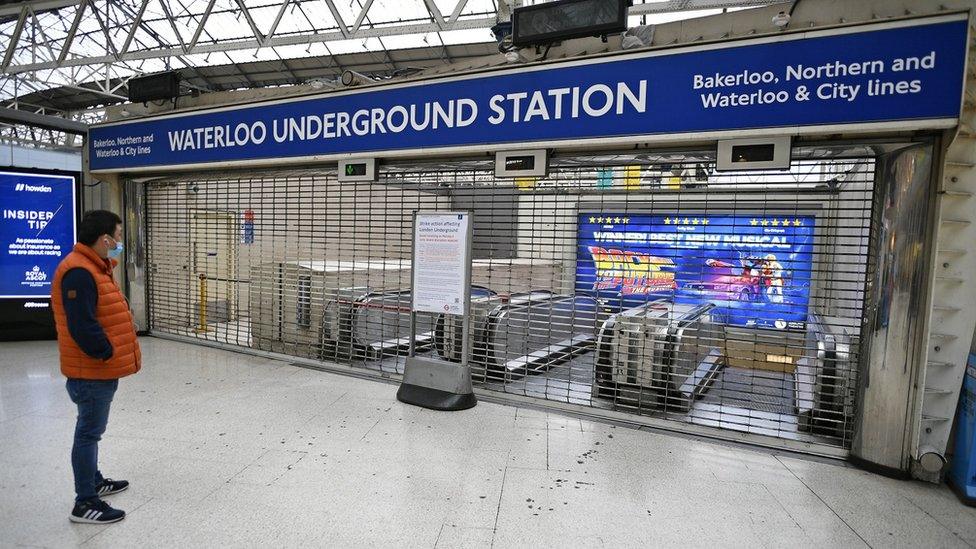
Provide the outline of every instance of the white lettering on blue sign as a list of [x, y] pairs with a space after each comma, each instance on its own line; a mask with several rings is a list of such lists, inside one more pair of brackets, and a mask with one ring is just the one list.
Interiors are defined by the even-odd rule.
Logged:
[[636, 54], [419, 82], [156, 117], [97, 126], [90, 130], [90, 166], [95, 172], [221, 162], [290, 159], [388, 151], [410, 151], [492, 145], [547, 143], [627, 137], [680, 133], [716, 133], [759, 128], [796, 128], [899, 121], [938, 120], [944, 128], [959, 115], [966, 54], [967, 20], [963, 15], [924, 19], [912, 23], [876, 24], [815, 34], [780, 35], [775, 41], [755, 41]]

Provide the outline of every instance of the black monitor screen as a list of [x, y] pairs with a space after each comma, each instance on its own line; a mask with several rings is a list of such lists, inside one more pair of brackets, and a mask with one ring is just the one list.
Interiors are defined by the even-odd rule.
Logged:
[[367, 171], [367, 167], [366, 163], [347, 163], [344, 168], [344, 172], [346, 176], [365, 176]]
[[627, 0], [565, 0], [516, 9], [513, 15], [513, 43], [517, 46], [523, 46], [546, 43], [566, 39], [626, 31]]

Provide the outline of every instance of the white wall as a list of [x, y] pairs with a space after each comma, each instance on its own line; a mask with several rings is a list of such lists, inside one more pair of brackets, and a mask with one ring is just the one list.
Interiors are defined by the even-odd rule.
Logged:
[[0, 144], [0, 166], [8, 166], [26, 168], [63, 170], [80, 172], [82, 168], [82, 158], [81, 151], [74, 152], [23, 147], [12, 144]]

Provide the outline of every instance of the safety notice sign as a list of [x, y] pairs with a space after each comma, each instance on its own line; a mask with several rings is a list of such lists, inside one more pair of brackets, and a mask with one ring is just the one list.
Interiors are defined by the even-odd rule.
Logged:
[[414, 312], [444, 313], [458, 315], [464, 314], [469, 282], [470, 260], [469, 255], [471, 236], [470, 214], [461, 212], [419, 212], [415, 216], [413, 251], [413, 300], [412, 307]]

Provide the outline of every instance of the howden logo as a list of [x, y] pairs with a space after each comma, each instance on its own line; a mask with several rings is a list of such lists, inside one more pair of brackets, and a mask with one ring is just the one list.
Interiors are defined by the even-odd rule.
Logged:
[[32, 192], [49, 193], [53, 192], [52, 186], [42, 185], [32, 185], [21, 183], [15, 185], [14, 190], [18, 192]]

